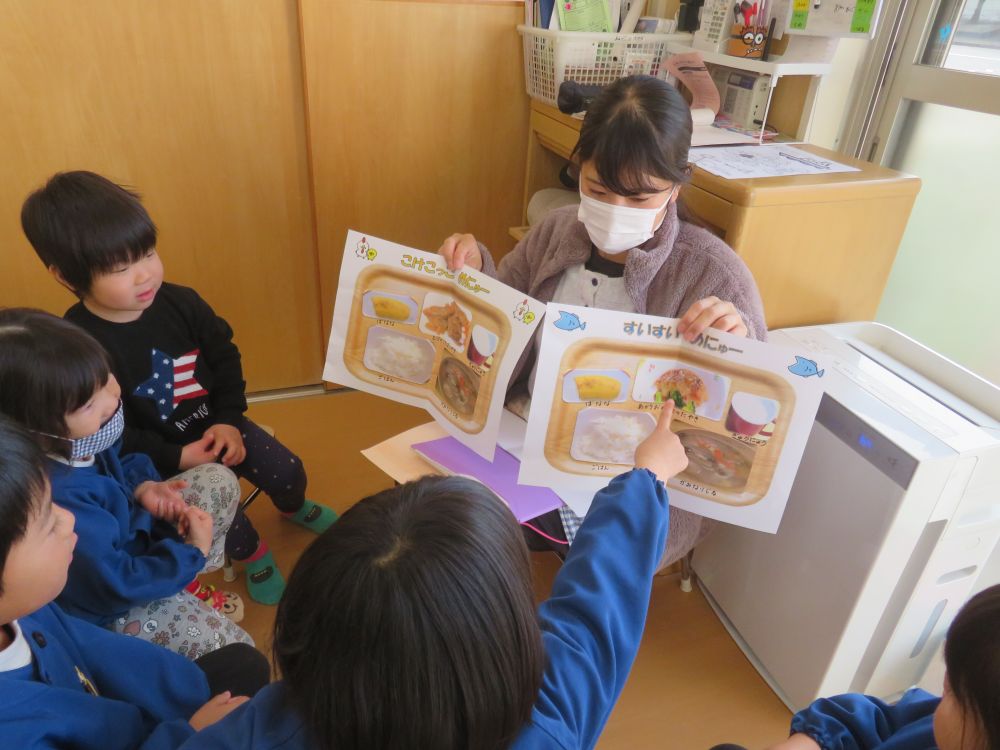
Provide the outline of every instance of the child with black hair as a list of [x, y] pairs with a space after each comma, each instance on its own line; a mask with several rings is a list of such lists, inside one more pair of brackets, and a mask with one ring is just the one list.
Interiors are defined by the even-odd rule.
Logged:
[[[337, 518], [334, 510], [306, 499], [306, 476], [301, 460], [276, 439], [244, 416], [247, 406], [240, 353], [232, 339], [233, 331], [193, 289], [165, 282], [163, 266], [156, 248], [158, 230], [136, 194], [95, 173], [79, 171], [57, 174], [24, 201], [21, 216], [23, 230], [39, 257], [57, 280], [80, 299], [64, 316], [92, 334], [110, 353], [115, 375], [123, 387], [126, 418], [125, 452], [147, 453], [164, 476], [218, 461], [263, 490], [285, 517], [319, 534]], [[269, 549], [241, 510], [228, 530], [227, 551], [231, 559], [245, 563], [249, 596], [262, 604], [276, 604], [284, 588], [284, 579]]]
[[[759, 293], [747, 266], [720, 238], [686, 220], [677, 202], [690, 175], [688, 154], [693, 126], [689, 106], [674, 86], [651, 76], [624, 77], [607, 87], [591, 102], [572, 156], [579, 167], [580, 204], [552, 210], [496, 265], [489, 251], [470, 234], [452, 234], [439, 249], [452, 269], [471, 266], [539, 300], [681, 319], [677, 329], [691, 342], [709, 328], [765, 340], [767, 331]], [[686, 511], [674, 510], [664, 566], [686, 555], [709, 530], [710, 522]], [[526, 418], [539, 340], [537, 335], [512, 375], [507, 407]], [[572, 542], [581, 519], [565, 506], [532, 522], [548, 534]]]
[[[894, 705], [862, 694], [846, 694], [816, 701], [793, 717], [790, 737], [769, 750], [995, 750], [1000, 747], [1000, 585], [994, 585], [971, 598], [962, 608], [948, 629], [944, 650], [946, 673], [943, 695], [940, 699], [920, 689], [911, 689]], [[712, 750], [745, 750], [737, 745], [724, 745]]]
[[361, 500], [305, 551], [292, 574], [275, 623], [274, 656], [284, 679], [264, 689], [255, 699], [186, 743], [185, 750], [213, 749], [358, 750], [497, 750], [510, 747], [579, 750], [594, 747], [631, 670], [644, 627], [653, 577], [667, 536], [669, 509], [664, 480], [684, 470], [688, 462], [677, 436], [668, 428], [674, 405], [668, 402], [653, 433], [636, 449], [636, 468], [616, 478], [597, 496], [546, 602], [535, 610], [529, 555], [517, 521], [500, 499], [484, 486], [465, 477], [426, 477]]
[[232, 642], [252, 642], [249, 635], [235, 624], [243, 604], [236, 595], [212, 591], [204, 602], [190, 588], [199, 572], [221, 568], [226, 531], [240, 500], [239, 482], [230, 470], [217, 464], [202, 465], [163, 483], [147, 455], [121, 453], [122, 416], [121, 393], [101, 344], [71, 323], [36, 309], [0, 309], [0, 413], [27, 428], [48, 455], [46, 467], [55, 502], [75, 515], [80, 541], [58, 603], [73, 616], [167, 647], [192, 659]]
[[73, 515], [52, 502], [43, 454], [31, 435], [14, 423], [0, 417], [0, 734], [5, 748], [79, 750], [165, 750], [178, 747], [196, 731], [216, 722], [255, 694], [270, 678], [266, 659], [250, 646], [235, 643], [194, 662], [136, 639], [124, 637], [64, 614], [52, 601], [64, 585], [77, 540]]

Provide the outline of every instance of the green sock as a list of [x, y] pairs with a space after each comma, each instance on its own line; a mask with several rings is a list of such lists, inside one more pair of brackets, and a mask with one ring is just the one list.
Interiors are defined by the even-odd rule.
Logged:
[[268, 551], [259, 557], [245, 563], [246, 581], [249, 595], [256, 602], [267, 605], [276, 605], [280, 600], [285, 588], [285, 581], [275, 562], [271, 552]]
[[337, 512], [327, 506], [318, 504], [310, 500], [306, 499], [300, 510], [293, 514], [285, 515], [288, 519], [318, 534], [324, 533], [338, 518]]

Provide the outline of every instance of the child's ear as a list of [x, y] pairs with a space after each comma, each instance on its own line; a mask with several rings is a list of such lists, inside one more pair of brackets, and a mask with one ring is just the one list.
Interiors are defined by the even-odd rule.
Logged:
[[54, 277], [57, 282], [69, 291], [76, 296], [80, 296], [75, 288], [67, 282], [57, 267], [53, 265], [48, 267], [49, 273]]

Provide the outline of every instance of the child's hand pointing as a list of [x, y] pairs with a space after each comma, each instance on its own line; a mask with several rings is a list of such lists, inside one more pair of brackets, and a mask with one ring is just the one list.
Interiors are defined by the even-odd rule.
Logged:
[[678, 437], [669, 427], [674, 409], [674, 403], [668, 400], [661, 412], [656, 428], [636, 449], [634, 465], [638, 468], [645, 468], [653, 472], [663, 482], [685, 470], [688, 464], [688, 459], [683, 446]]

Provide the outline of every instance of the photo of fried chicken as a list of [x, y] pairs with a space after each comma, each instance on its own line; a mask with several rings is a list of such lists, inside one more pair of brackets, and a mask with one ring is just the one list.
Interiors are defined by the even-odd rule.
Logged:
[[454, 300], [444, 305], [431, 306], [423, 308], [423, 313], [426, 318], [425, 326], [431, 332], [440, 335], [447, 336], [457, 347], [464, 348], [471, 324], [469, 317], [463, 312]]

